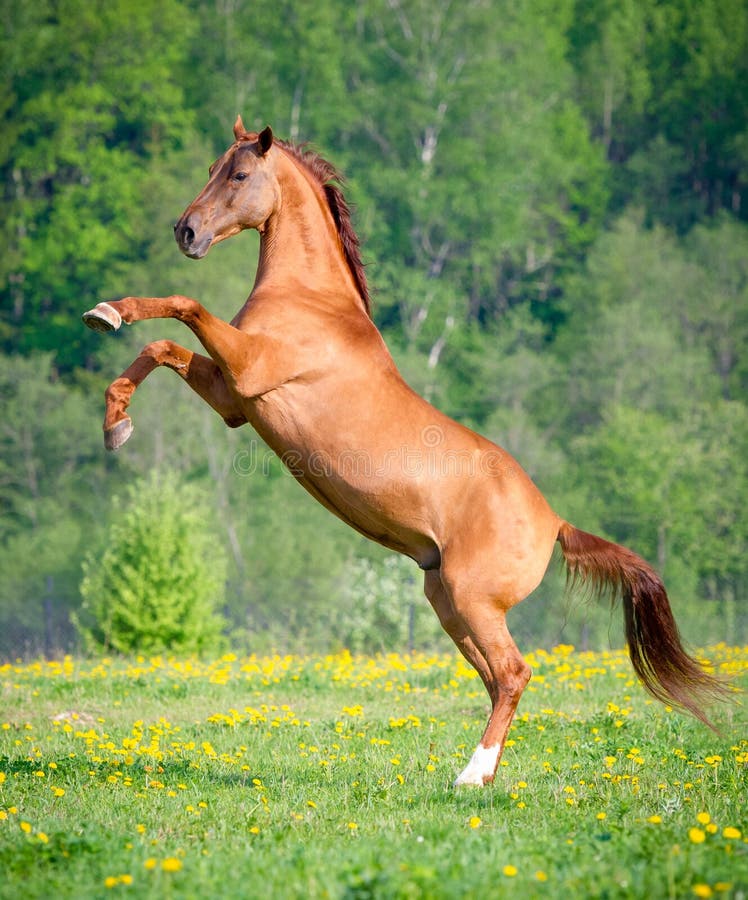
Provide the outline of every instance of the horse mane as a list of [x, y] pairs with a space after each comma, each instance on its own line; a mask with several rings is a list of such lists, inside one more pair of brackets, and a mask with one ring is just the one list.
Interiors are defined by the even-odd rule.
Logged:
[[344, 255], [367, 312], [371, 317], [370, 296], [360, 249], [360, 242], [351, 222], [351, 212], [342, 190], [344, 179], [333, 164], [305, 145], [297, 145], [290, 142], [274, 138], [274, 142], [301, 164], [318, 183], [323, 190], [340, 239]]

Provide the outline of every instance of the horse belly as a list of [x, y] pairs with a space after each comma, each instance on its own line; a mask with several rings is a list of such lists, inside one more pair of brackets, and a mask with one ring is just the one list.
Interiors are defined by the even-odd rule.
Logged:
[[296, 475], [297, 479], [304, 488], [332, 513], [364, 536], [389, 549], [411, 557], [424, 570], [439, 568], [441, 559], [440, 550], [426, 519], [413, 514], [414, 510], [412, 504], [396, 504], [384, 502], [381, 493], [376, 491], [351, 490], [349, 484], [341, 485], [332, 479]]

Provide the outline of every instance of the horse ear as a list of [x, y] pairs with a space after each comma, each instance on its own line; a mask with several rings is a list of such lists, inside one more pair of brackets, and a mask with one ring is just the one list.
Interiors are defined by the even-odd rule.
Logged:
[[246, 134], [246, 130], [243, 124], [242, 120], [241, 115], [237, 115], [237, 117], [233, 127], [233, 131], [235, 140], [239, 141], [242, 136]]
[[260, 152], [260, 154], [264, 156], [268, 151], [272, 145], [273, 141], [273, 133], [271, 127], [267, 126], [258, 136], [258, 145]]

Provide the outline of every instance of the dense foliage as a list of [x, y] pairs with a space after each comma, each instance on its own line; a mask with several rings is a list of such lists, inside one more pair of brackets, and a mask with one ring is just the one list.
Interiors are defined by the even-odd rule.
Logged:
[[[101, 391], [148, 339], [192, 340], [174, 323], [146, 322], [116, 340], [103, 340], [82, 327], [79, 314], [97, 300], [130, 293], [188, 293], [228, 318], [250, 288], [258, 244], [247, 234], [217, 248], [198, 265], [181, 257], [171, 239], [171, 224], [204, 182], [208, 163], [226, 146], [237, 111], [254, 128], [269, 122], [281, 137], [310, 141], [346, 173], [375, 299], [375, 315], [408, 381], [444, 410], [501, 443], [518, 457], [563, 516], [584, 528], [626, 542], [661, 568], [687, 635], [696, 640], [746, 638], [746, 523], [748, 262], [748, 9], [745, 0], [662, 0], [427, 3], [423, 0], [282, 0], [272, 5], [194, 0], [0, 2], [0, 172], [2, 183], [0, 282], [0, 653], [70, 646], [69, 613], [80, 605], [81, 560], [121, 514], [111, 497], [151, 470], [168, 471], [210, 493], [229, 560], [226, 608], [236, 642], [248, 646], [324, 644], [341, 605], [351, 606], [351, 585], [383, 557], [306, 498], [247, 428], [232, 432], [168, 373], [156, 373], [133, 401], [136, 435], [117, 457], [105, 457], [100, 438]], [[607, 641], [608, 619], [559, 609], [560, 585], [550, 576], [533, 601], [517, 609], [517, 629], [525, 641], [582, 640]], [[381, 571], [410, 598], [415, 575]], [[408, 633], [409, 599], [400, 624], [390, 622], [393, 635]]]
[[130, 486], [124, 502], [113, 501], [118, 513], [106, 533], [104, 547], [96, 547], [83, 562], [84, 577], [81, 584], [82, 606], [74, 618], [89, 650], [124, 653], [158, 653], [168, 650], [185, 653], [200, 653], [216, 649], [220, 645], [221, 621], [216, 612], [224, 600], [226, 565], [225, 554], [215, 535], [215, 528], [205, 499], [194, 485], [181, 485], [171, 473], [161, 476], [154, 472]]

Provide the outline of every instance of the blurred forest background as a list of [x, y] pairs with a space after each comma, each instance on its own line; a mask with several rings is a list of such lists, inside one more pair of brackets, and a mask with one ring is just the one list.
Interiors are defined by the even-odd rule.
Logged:
[[[203, 558], [209, 571], [189, 576], [223, 618], [230, 645], [242, 650], [444, 646], [414, 565], [381, 552], [315, 505], [246, 427], [232, 432], [169, 371], [156, 371], [132, 402], [135, 436], [117, 455], [105, 454], [102, 439], [103, 389], [148, 341], [168, 336], [197, 349], [186, 328], [154, 320], [107, 339], [86, 330], [79, 316], [96, 302], [129, 294], [187, 293], [228, 319], [251, 289], [258, 246], [254, 232], [224, 243], [199, 263], [183, 258], [173, 241], [172, 224], [206, 181], [208, 164], [228, 145], [237, 112], [250, 129], [270, 124], [280, 138], [309, 142], [344, 173], [374, 295], [374, 316], [408, 381], [434, 404], [509, 449], [567, 520], [634, 548], [662, 571], [685, 636], [693, 643], [748, 641], [746, 474], [748, 455], [748, 7], [743, 0], [282, 0], [270, 4], [241, 0], [0, 0], [0, 171], [2, 178], [0, 284], [0, 657], [83, 649], [72, 620], [107, 604], [99, 583], [127, 521], [152, 569], [130, 573], [148, 594], [156, 572]], [[524, 648], [563, 642], [592, 647], [621, 642], [620, 616], [565, 599], [561, 577], [551, 571], [535, 596], [512, 613], [513, 631]], [[177, 542], [197, 531], [195, 546]]]

